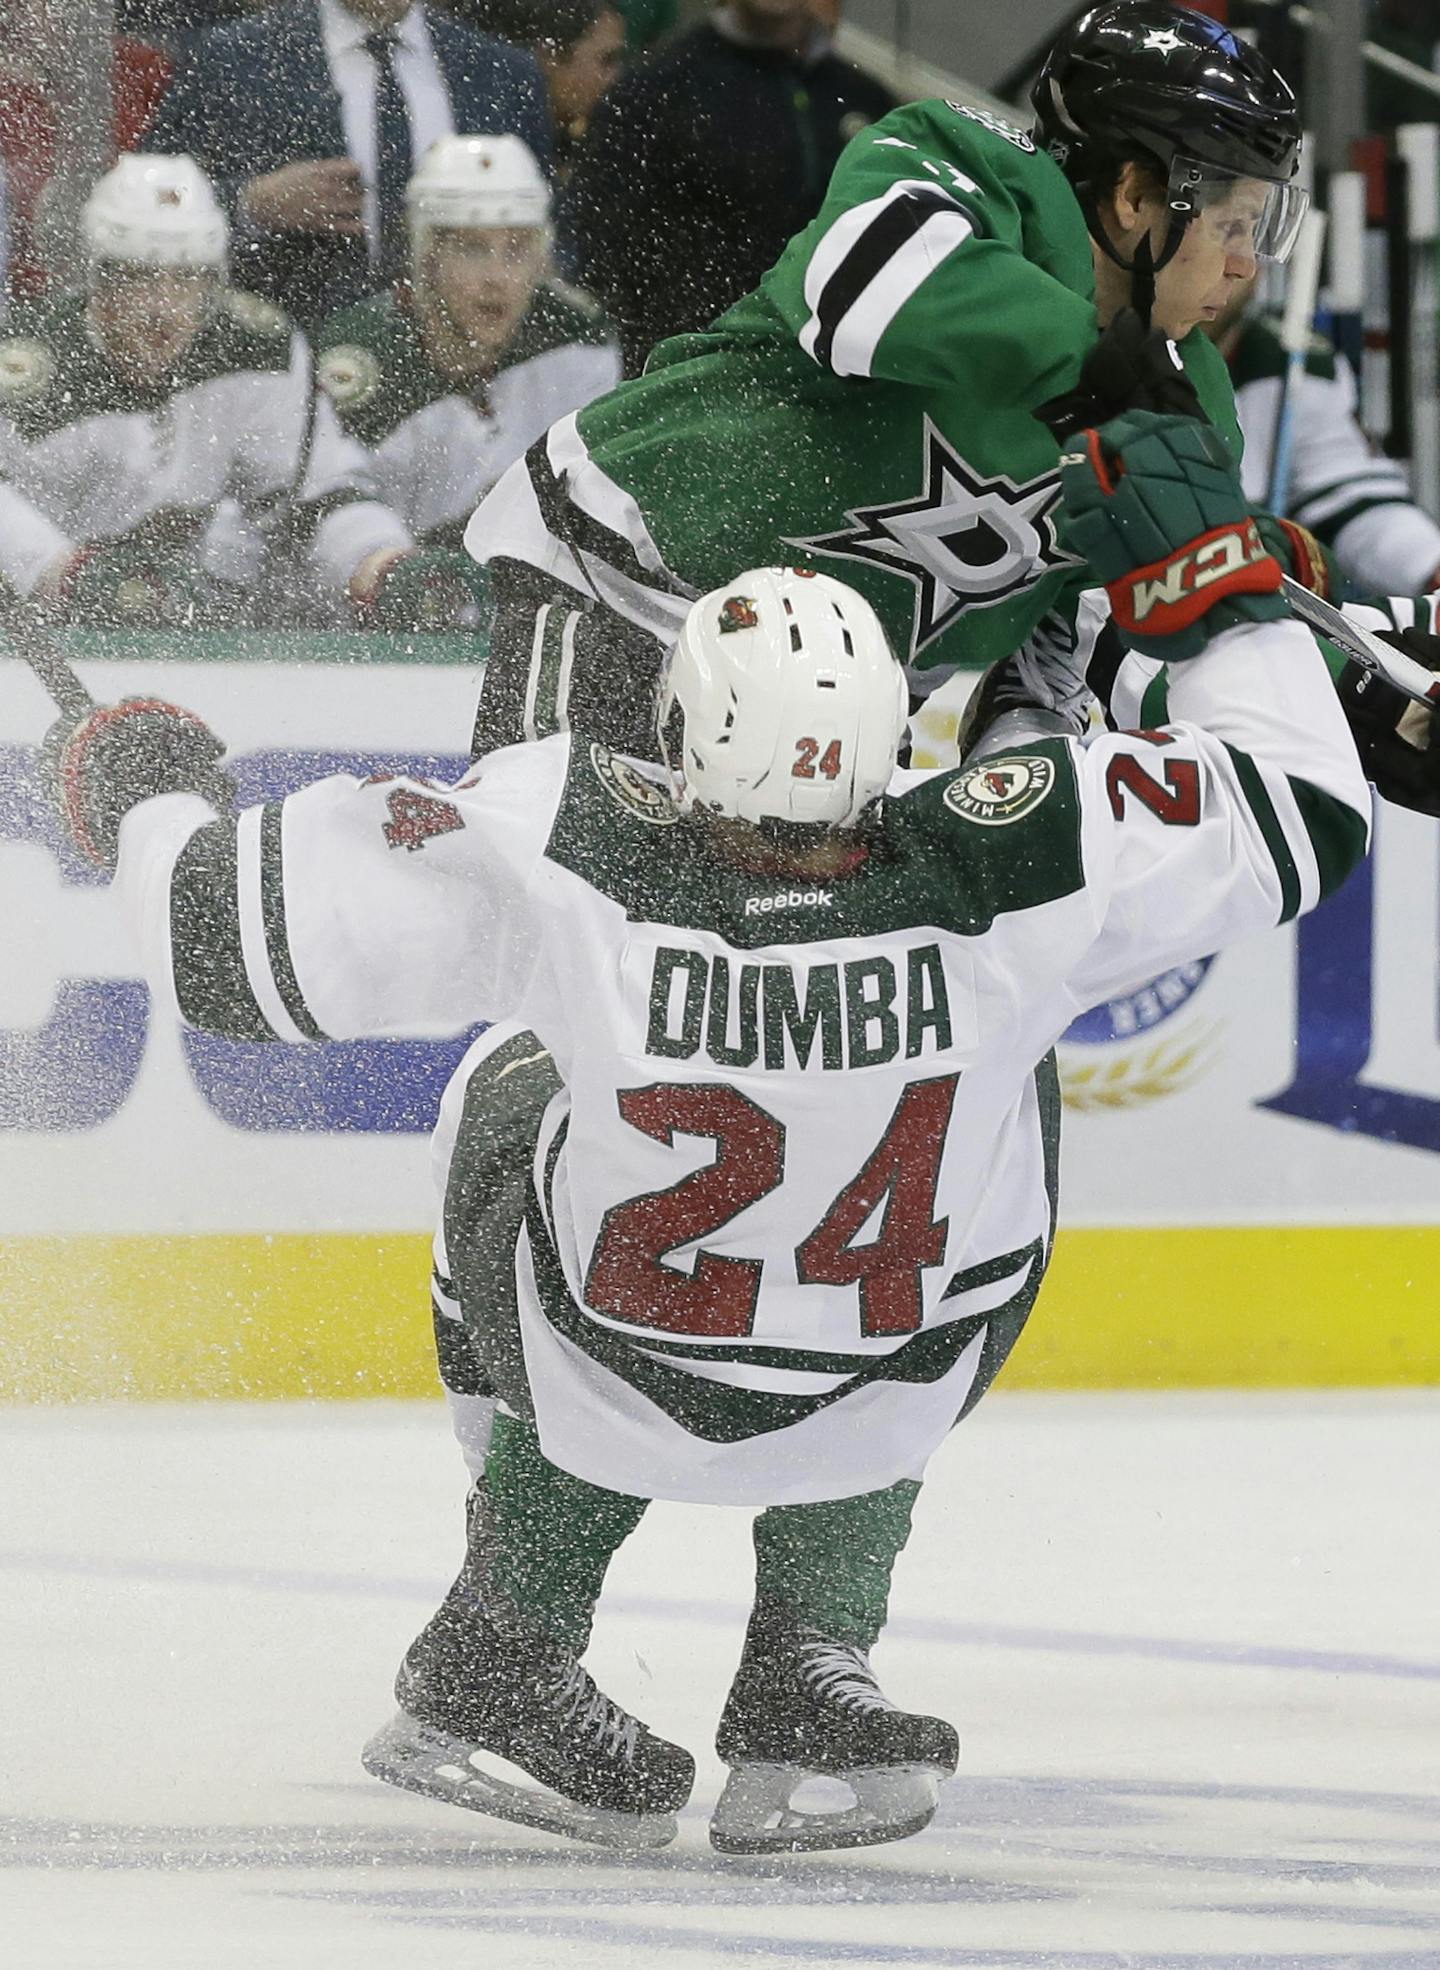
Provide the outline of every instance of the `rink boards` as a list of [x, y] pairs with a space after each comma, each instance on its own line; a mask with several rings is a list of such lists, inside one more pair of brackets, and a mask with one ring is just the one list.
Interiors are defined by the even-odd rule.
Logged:
[[[302, 1049], [227, 1045], [154, 1020], [108, 894], [69, 858], [37, 796], [33, 763], [49, 712], [34, 680], [7, 662], [0, 691], [0, 911], [8, 932], [0, 998], [0, 1397], [412, 1394], [434, 1387], [426, 1284], [431, 1194], [424, 1133], [464, 1036], [445, 1044], [370, 1043]], [[1440, 829], [1387, 809], [1372, 860], [1333, 902], [1303, 924], [1160, 979], [1084, 1018], [1060, 1048], [1067, 1105], [1061, 1236], [1052, 1276], [1006, 1380], [1024, 1386], [1329, 1385], [1440, 1381], [1440, 1227]], [[273, 797], [326, 771], [410, 770], [441, 778], [460, 767], [477, 689], [473, 652], [447, 640], [191, 638], [166, 648], [88, 638], [82, 670], [98, 697], [140, 690], [194, 705], [227, 739], [244, 798]]]

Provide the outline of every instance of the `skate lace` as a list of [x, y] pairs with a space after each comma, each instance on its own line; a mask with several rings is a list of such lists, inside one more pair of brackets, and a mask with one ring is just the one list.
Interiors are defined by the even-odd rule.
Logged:
[[880, 1690], [866, 1652], [858, 1647], [840, 1644], [815, 1635], [802, 1638], [801, 1673], [809, 1689], [817, 1699], [833, 1702], [848, 1710], [860, 1713], [895, 1710], [895, 1706]]
[[573, 1727], [582, 1737], [589, 1736], [608, 1756], [621, 1758], [627, 1763], [634, 1763], [640, 1724], [601, 1691], [579, 1661], [560, 1665], [553, 1686], [554, 1699], [560, 1710], [562, 1723]]
[[1026, 642], [1010, 659], [1022, 688], [1023, 700], [1043, 707], [1074, 721], [1081, 730], [1087, 725], [1091, 695], [1080, 658], [1076, 631], [1054, 610], [1038, 622]]

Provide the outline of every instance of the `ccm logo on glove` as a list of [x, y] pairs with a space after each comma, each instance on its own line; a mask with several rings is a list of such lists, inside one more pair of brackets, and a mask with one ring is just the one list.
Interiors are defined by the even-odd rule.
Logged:
[[1219, 596], [1234, 593], [1261, 594], [1280, 589], [1283, 571], [1265, 547], [1253, 517], [1197, 537], [1177, 554], [1134, 571], [1126, 580], [1111, 587], [1112, 608], [1119, 628], [1151, 635], [1165, 634], [1190, 626]]

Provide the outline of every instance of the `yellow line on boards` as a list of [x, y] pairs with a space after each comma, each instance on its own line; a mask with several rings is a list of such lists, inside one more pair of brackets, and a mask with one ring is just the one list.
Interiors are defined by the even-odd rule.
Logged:
[[148, 1399], [413, 1396], [438, 1390], [430, 1319], [428, 1237], [410, 1234], [223, 1235], [35, 1238], [0, 1241], [0, 1399], [36, 1401]]
[[1439, 1227], [1081, 1228], [1059, 1234], [1050, 1276], [1002, 1380], [1014, 1388], [1331, 1387], [1440, 1383]]
[[[428, 1297], [429, 1240], [421, 1234], [22, 1238], [0, 1242], [0, 1401], [50, 1402], [77, 1400], [416, 1396], [437, 1391]], [[1245, 1228], [1077, 1229], [1061, 1234], [1050, 1279], [1001, 1383], [1011, 1388], [1318, 1387], [1440, 1383], [1440, 1227], [1249, 1227]]]

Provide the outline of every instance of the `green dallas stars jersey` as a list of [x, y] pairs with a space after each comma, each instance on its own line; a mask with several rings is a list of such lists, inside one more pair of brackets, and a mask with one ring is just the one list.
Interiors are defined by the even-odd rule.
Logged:
[[[955, 665], [988, 662], [1017, 648], [1050, 609], [1071, 616], [1087, 571], [1065, 552], [1057, 530], [1058, 446], [1032, 412], [1073, 384], [1097, 330], [1090, 240], [1077, 201], [1056, 165], [1019, 132], [963, 107], [935, 100], [902, 108], [860, 134], [840, 158], [822, 211], [754, 292], [704, 332], [663, 343], [642, 376], [554, 428], [482, 503], [465, 539], [476, 558], [516, 557], [670, 641], [690, 599], [748, 567], [785, 562], [822, 569], [855, 584], [875, 606], [920, 692], [934, 688]], [[1228, 379], [1214, 346], [1198, 333], [1187, 338], [1183, 358], [1208, 413], [1240, 451]]]
[[229, 821], [186, 793], [145, 802], [124, 821], [120, 882], [157, 987], [194, 1025], [246, 1040], [450, 1033], [482, 1018], [514, 1018], [564, 1079], [540, 1130], [527, 1223], [513, 1252], [524, 1382], [546, 1456], [571, 1473], [622, 1493], [762, 1505], [854, 1495], [915, 1475], [987, 1379], [1034, 1298], [1053, 1230], [1054, 1108], [1034, 1068], [1078, 1011], [1312, 906], [1346, 875], [1365, 844], [1369, 795], [1319, 651], [1296, 622], [1232, 631], [1171, 675], [1171, 729], [1021, 746], [939, 773], [902, 772], [843, 872], [784, 880], [747, 871], [704, 824], [683, 818], [658, 772], [568, 735], [493, 752], [453, 789], [334, 778]]

